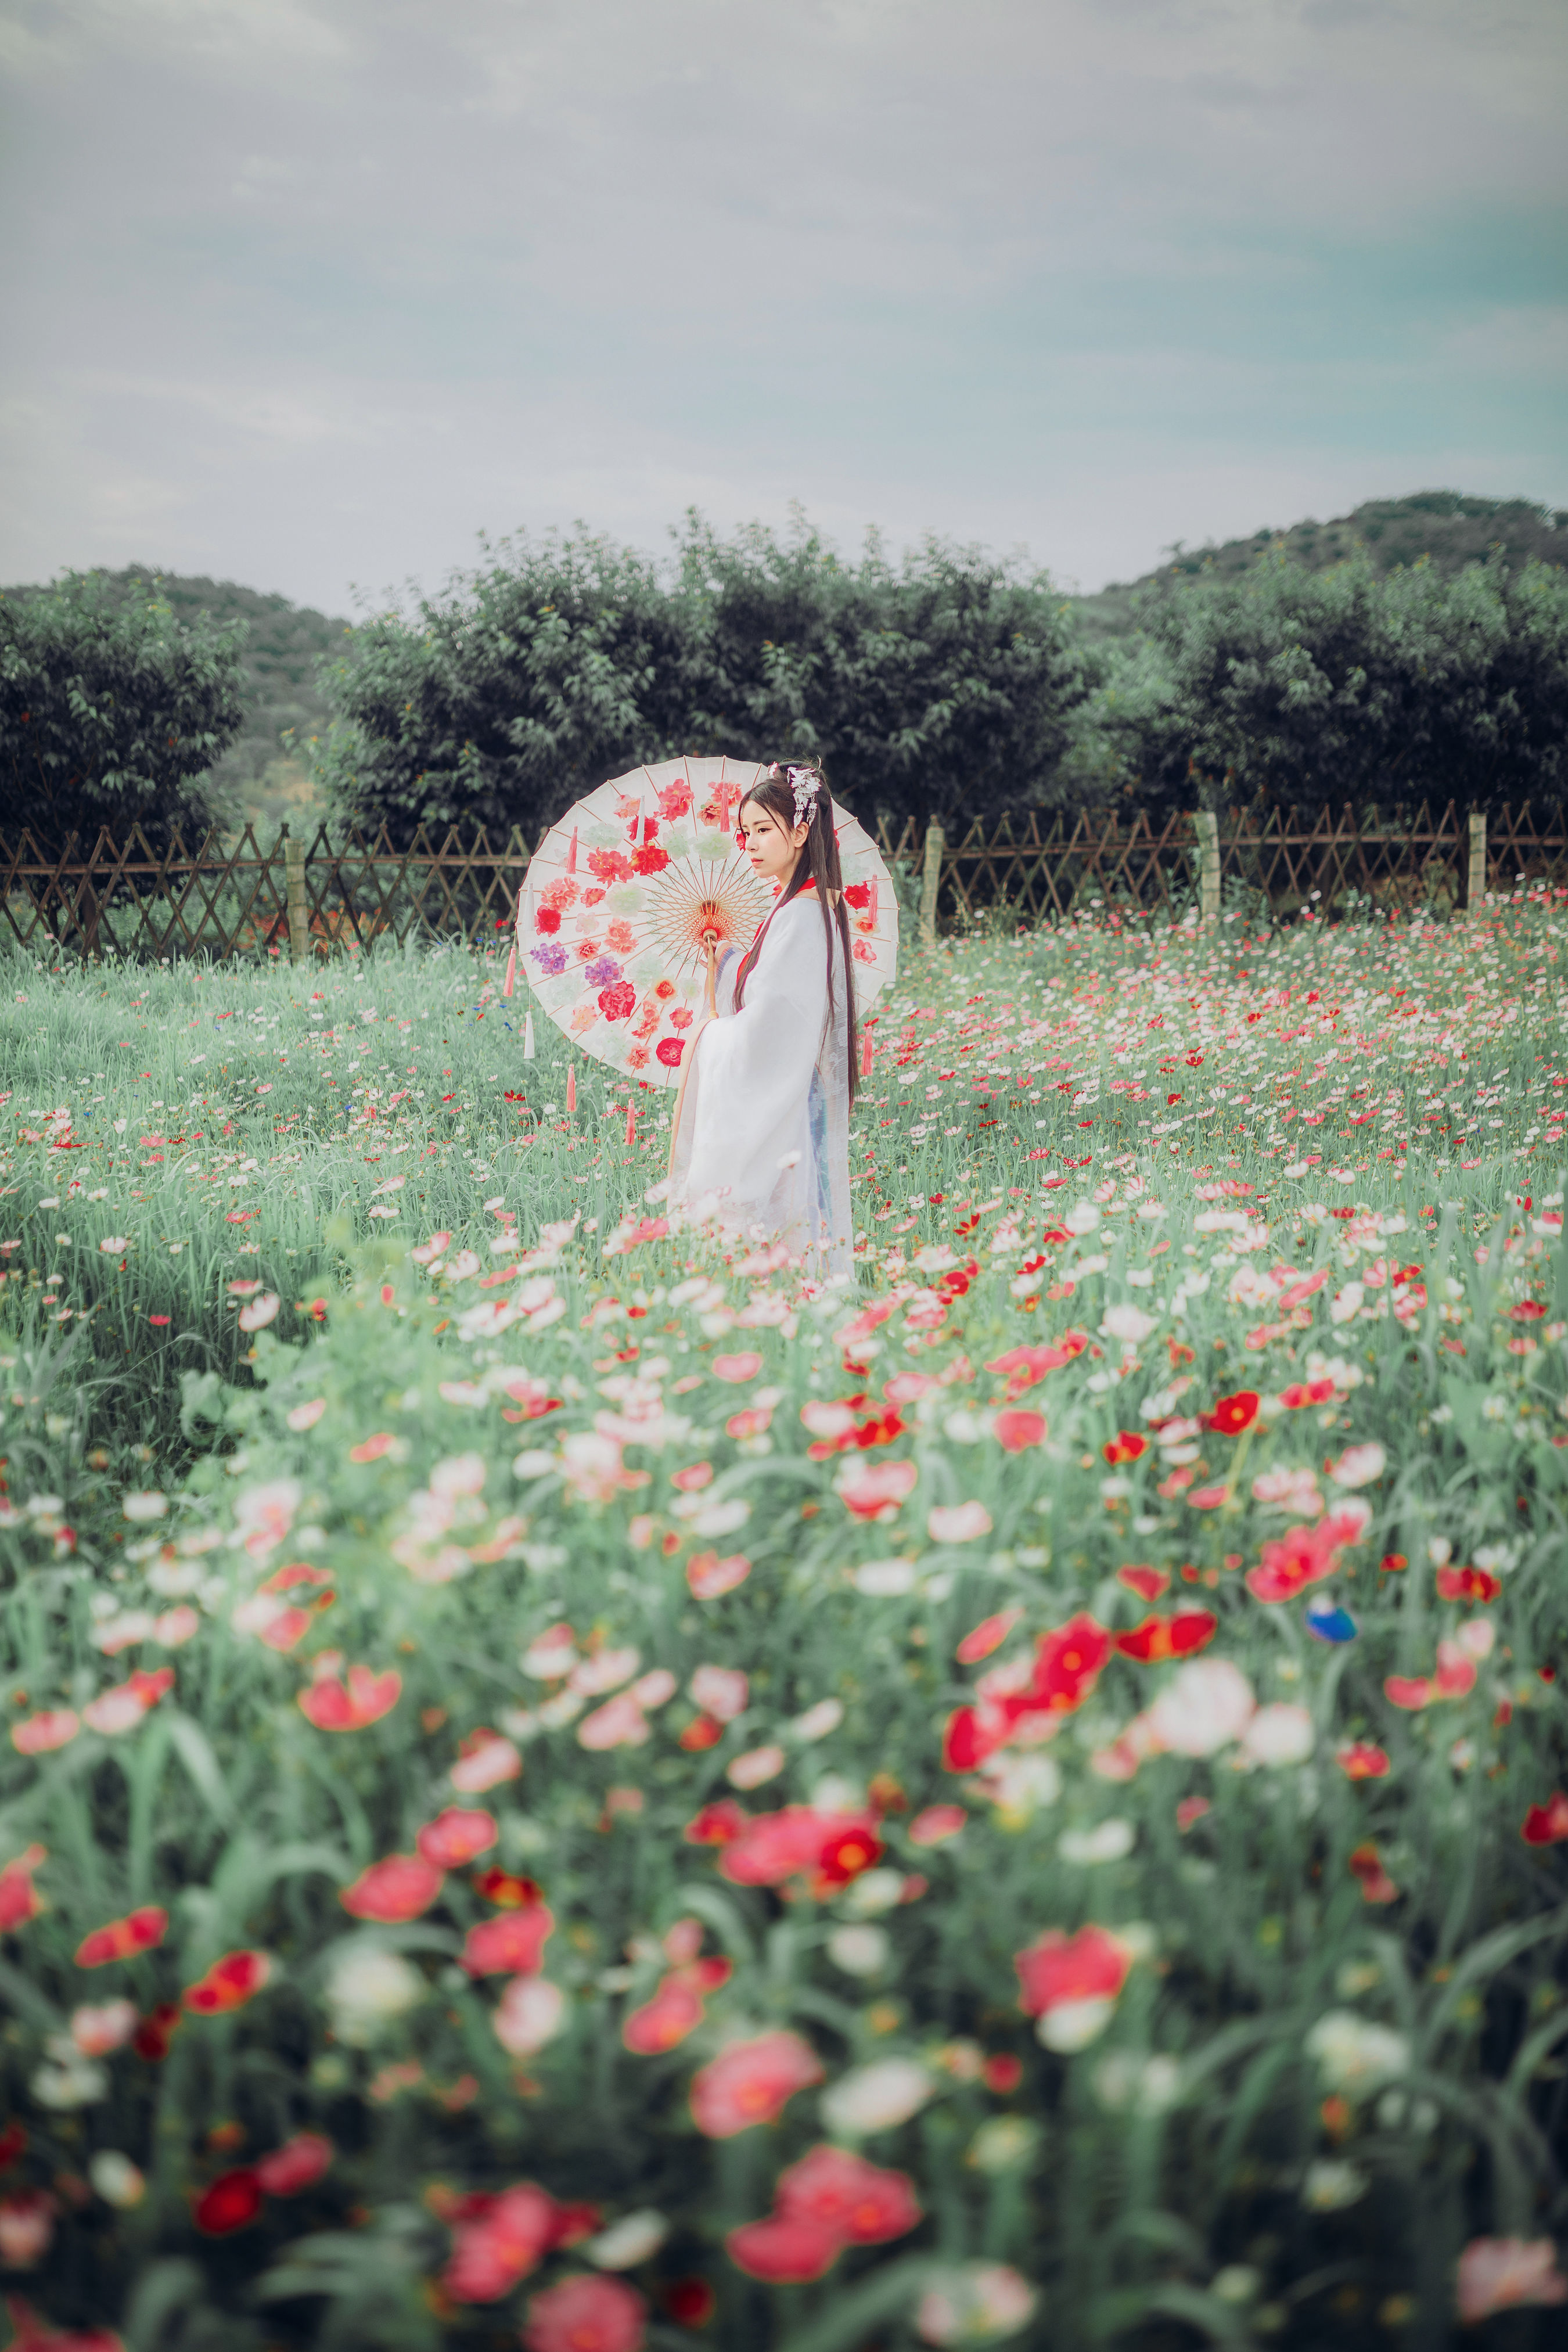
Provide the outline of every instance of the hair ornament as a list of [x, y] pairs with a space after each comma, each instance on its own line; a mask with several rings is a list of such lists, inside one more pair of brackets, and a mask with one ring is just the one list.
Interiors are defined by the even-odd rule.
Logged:
[[793, 790], [795, 823], [809, 824], [816, 812], [816, 802], [823, 780], [819, 772], [810, 766], [790, 766], [785, 769], [785, 780]]

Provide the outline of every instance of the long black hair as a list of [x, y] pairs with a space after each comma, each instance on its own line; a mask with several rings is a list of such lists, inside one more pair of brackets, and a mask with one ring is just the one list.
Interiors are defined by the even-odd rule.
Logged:
[[[772, 913], [775, 913], [809, 886], [815, 887], [823, 922], [826, 953], [829, 1020], [835, 1013], [834, 943], [836, 934], [842, 951], [846, 996], [848, 1095], [852, 1105], [858, 1087], [858, 1057], [851, 941], [831, 793], [822, 770], [816, 762], [774, 765], [744, 793], [739, 808], [754, 802], [773, 817], [788, 836], [798, 824], [794, 777], [816, 782], [816, 792], [804, 850]], [[745, 983], [758, 959], [766, 922], [738, 967], [734, 997], [737, 1011], [743, 1005]]]

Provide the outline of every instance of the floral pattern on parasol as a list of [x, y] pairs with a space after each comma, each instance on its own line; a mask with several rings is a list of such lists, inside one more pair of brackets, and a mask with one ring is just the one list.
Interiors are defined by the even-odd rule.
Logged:
[[[516, 957], [546, 1015], [589, 1055], [650, 1085], [675, 1087], [705, 999], [706, 933], [743, 953], [773, 904], [773, 889], [755, 877], [737, 842], [735, 821], [743, 793], [765, 772], [756, 763], [712, 758], [679, 760], [633, 771], [595, 789], [550, 829], [530, 866], [519, 903]], [[837, 829], [852, 940], [858, 1010], [862, 1013], [895, 976], [898, 936], [897, 904], [889, 877], [875, 844], [848, 813], [838, 807]]]

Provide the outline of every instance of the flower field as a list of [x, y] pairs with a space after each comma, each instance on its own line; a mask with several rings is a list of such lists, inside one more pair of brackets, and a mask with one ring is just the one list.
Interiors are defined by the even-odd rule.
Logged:
[[1199, 933], [1116, 918], [915, 955], [871, 1030], [874, 1061], [853, 1126], [858, 1287], [825, 1291], [667, 1218], [659, 1183], [668, 1098], [523, 1044], [489, 961], [443, 955], [248, 972], [8, 971], [0, 1120], [0, 2263], [12, 2341], [32, 2352], [396, 2352], [522, 2345], [530, 2352], [907, 2352], [918, 2345], [1549, 2347], [1562, 2339], [1568, 2240], [1568, 1381], [1566, 906], [1533, 895], [1462, 924]]

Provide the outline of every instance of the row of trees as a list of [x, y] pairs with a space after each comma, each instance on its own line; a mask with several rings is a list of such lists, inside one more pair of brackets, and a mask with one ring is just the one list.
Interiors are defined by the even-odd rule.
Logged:
[[[1380, 576], [1364, 557], [1318, 572], [1270, 552], [1237, 575], [1176, 573], [1141, 593], [1127, 636], [1089, 644], [1070, 604], [1042, 572], [933, 541], [895, 564], [873, 536], [858, 562], [847, 562], [804, 527], [784, 541], [759, 527], [724, 540], [692, 517], [665, 566], [591, 535], [504, 541], [440, 594], [363, 625], [321, 675], [335, 715], [317, 754], [340, 812], [406, 840], [420, 823], [536, 827], [608, 774], [680, 753], [821, 757], [841, 794], [862, 814], [960, 821], [1026, 806], [1117, 802], [1161, 809], [1264, 801], [1310, 813], [1327, 803], [1452, 801], [1473, 807], [1568, 797], [1568, 574], [1541, 562], [1473, 565], [1448, 575], [1423, 562]], [[179, 623], [153, 592], [107, 603], [91, 578], [68, 578], [52, 591], [0, 599], [0, 822], [58, 837], [137, 817], [153, 831], [202, 817], [200, 780], [240, 723], [240, 640]]]

